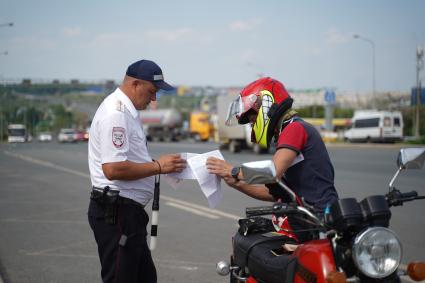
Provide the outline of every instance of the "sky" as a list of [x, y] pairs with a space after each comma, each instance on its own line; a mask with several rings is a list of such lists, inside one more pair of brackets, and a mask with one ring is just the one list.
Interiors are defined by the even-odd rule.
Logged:
[[[350, 1], [332, 0], [289, 1], [281, 0], [159, 0], [155, 1], [63, 0], [0, 0], [0, 80], [30, 78], [34, 80], [63, 80], [78, 79], [84, 81], [91, 81], [112, 79], [120, 83], [129, 64], [140, 59], [150, 59], [159, 64], [163, 70], [166, 81], [174, 85], [223, 87], [230, 86], [243, 86], [263, 75], [278, 79], [291, 89], [333, 88], [339, 91], [352, 91], [365, 92], [372, 91], [374, 78], [377, 91], [409, 91], [416, 83], [416, 46], [425, 46], [425, 1], [365, 0]], [[354, 39], [353, 34], [359, 34], [363, 39]], [[375, 54], [375, 72], [373, 72], [373, 54]], [[12, 21], [14, 26], [3, 26]], [[420, 78], [425, 78], [423, 70]]]

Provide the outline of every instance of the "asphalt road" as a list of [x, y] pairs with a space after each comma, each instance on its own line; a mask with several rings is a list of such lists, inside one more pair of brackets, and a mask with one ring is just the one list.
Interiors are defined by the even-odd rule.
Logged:
[[[58, 144], [54, 142], [43, 144], [34, 142], [27, 144], [0, 144], [0, 226], [0, 272], [5, 282], [100, 282], [100, 267], [95, 243], [86, 216], [90, 184], [87, 161], [87, 144]], [[227, 259], [231, 249], [231, 238], [235, 231], [238, 217], [243, 216], [245, 207], [264, 204], [224, 186], [224, 199], [214, 211], [207, 207], [207, 202], [196, 183], [187, 181], [183, 189], [175, 190], [162, 181], [162, 187], [158, 247], [153, 253], [158, 272], [159, 282], [228, 282], [228, 278], [219, 277], [215, 272], [215, 263], [221, 259]], [[330, 145], [328, 149], [335, 167], [336, 185], [341, 197], [355, 197], [359, 200], [369, 195], [387, 193], [388, 184], [396, 169], [397, 146], [348, 146]], [[424, 201], [415, 201], [392, 210], [391, 228], [397, 232], [404, 246], [404, 263], [413, 260], [425, 260], [424, 240], [425, 236]], [[154, 158], [165, 152], [190, 152], [201, 153], [216, 149], [218, 145], [211, 143], [152, 143], [149, 147]], [[404, 171], [396, 182], [396, 186], [403, 191], [417, 190], [420, 194], [425, 195], [425, 175], [423, 170]], [[269, 159], [271, 155], [255, 155], [248, 151], [238, 154], [222, 151], [226, 160], [235, 163], [265, 159]]]

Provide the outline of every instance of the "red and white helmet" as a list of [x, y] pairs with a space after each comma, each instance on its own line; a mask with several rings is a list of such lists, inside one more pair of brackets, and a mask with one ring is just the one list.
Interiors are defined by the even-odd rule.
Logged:
[[251, 83], [244, 88], [236, 99], [230, 106], [226, 123], [229, 126], [236, 124], [245, 124], [254, 121], [251, 135], [253, 141], [264, 147], [268, 147], [280, 118], [285, 112], [292, 107], [293, 100], [292, 99], [281, 82], [266, 76]]

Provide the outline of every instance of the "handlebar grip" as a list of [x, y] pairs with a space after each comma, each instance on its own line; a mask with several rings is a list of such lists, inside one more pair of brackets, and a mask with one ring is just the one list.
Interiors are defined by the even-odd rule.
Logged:
[[418, 193], [416, 191], [413, 191], [405, 193], [400, 193], [400, 197], [403, 199], [407, 199], [414, 198], [418, 196]]
[[264, 206], [260, 207], [247, 207], [246, 210], [246, 216], [248, 217], [265, 215], [272, 214], [274, 211], [274, 207], [272, 206]]

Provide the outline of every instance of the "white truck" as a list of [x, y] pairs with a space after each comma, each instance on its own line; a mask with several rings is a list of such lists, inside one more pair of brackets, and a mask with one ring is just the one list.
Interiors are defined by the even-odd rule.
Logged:
[[217, 97], [217, 113], [218, 119], [217, 124], [218, 138], [221, 148], [228, 148], [230, 152], [235, 153], [239, 151], [244, 148], [252, 148], [253, 151], [258, 154], [262, 153], [267, 152], [267, 149], [261, 147], [257, 144], [251, 142], [251, 128], [250, 124], [233, 126], [226, 126], [225, 123], [230, 105], [235, 98], [235, 95], [222, 95]]
[[140, 111], [140, 116], [141, 122], [144, 132], [146, 136], [149, 141], [167, 141], [165, 142], [177, 141], [181, 139], [183, 135], [183, 120], [182, 115], [177, 109], [169, 108], [168, 109], [146, 110]]
[[9, 124], [8, 127], [8, 142], [11, 143], [23, 143], [29, 141], [29, 137], [27, 132], [26, 127], [24, 124]]
[[351, 128], [344, 133], [344, 140], [351, 142], [394, 142], [403, 140], [403, 128], [404, 124], [402, 115], [400, 111], [387, 111], [365, 110], [360, 110], [355, 112], [351, 120]]

